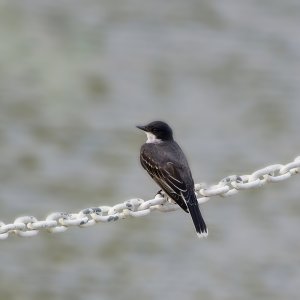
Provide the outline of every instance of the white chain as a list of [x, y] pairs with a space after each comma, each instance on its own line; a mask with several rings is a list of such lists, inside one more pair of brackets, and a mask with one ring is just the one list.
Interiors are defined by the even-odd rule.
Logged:
[[[87, 227], [94, 225], [99, 222], [109, 222], [124, 219], [129, 216], [136, 217], [141, 217], [147, 215], [152, 211], [157, 210], [163, 212], [173, 211], [179, 209], [179, 205], [169, 202], [167, 198], [160, 194], [157, 194], [154, 199], [145, 201], [138, 198], [131, 199], [119, 204], [112, 206], [103, 206], [86, 208], [77, 213], [73, 213], [55, 212], [48, 215], [45, 220], [39, 220], [32, 216], [23, 216], [15, 219], [14, 223], [6, 224], [0, 221], [0, 239], [6, 239], [11, 232], [22, 237], [29, 237], [37, 235], [39, 231], [45, 229], [52, 233], [65, 231], [71, 226]], [[240, 176], [234, 175], [228, 176], [215, 185], [207, 187], [203, 184], [195, 184], [195, 190], [199, 204], [206, 202], [213, 196], [220, 196], [225, 197], [234, 195], [240, 190], [260, 187], [269, 182], [279, 182], [289, 178], [300, 171], [300, 155], [294, 161], [285, 165], [279, 164], [274, 164], [258, 170], [249, 175], [244, 175]]]

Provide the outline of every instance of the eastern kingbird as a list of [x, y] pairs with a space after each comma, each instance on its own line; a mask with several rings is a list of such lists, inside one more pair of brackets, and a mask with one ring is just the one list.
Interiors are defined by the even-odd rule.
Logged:
[[190, 169], [186, 158], [183, 152], [179, 146], [174, 140], [172, 130], [169, 125], [161, 121], [155, 121], [143, 126], [138, 126], [136, 127], [146, 132], [147, 138], [146, 143], [142, 145], [140, 152], [140, 161], [142, 166], [149, 174], [152, 178], [170, 198], [174, 200], [185, 212], [190, 212], [198, 237], [205, 237], [209, 234], [205, 223], [202, 217], [198, 204], [194, 189], [194, 183]]

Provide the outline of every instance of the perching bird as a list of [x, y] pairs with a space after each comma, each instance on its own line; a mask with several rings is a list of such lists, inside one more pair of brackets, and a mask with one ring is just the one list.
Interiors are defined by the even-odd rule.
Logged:
[[194, 183], [190, 169], [186, 158], [183, 152], [179, 146], [174, 140], [172, 130], [169, 125], [161, 121], [155, 121], [143, 126], [138, 126], [136, 127], [146, 132], [147, 138], [146, 143], [142, 145], [140, 152], [140, 161], [143, 167], [149, 174], [152, 178], [170, 198], [174, 200], [183, 210], [190, 213], [197, 233], [198, 237], [205, 237], [209, 234], [207, 228], [200, 211], [194, 189]]

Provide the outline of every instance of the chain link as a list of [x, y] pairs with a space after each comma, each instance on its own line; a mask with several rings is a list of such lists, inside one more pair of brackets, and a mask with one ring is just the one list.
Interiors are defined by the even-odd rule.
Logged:
[[[142, 217], [147, 215], [152, 211], [170, 212], [179, 209], [179, 206], [162, 194], [157, 194], [154, 199], [145, 201], [139, 198], [134, 198], [113, 206], [103, 206], [86, 208], [77, 213], [73, 213], [55, 212], [48, 215], [45, 220], [39, 220], [32, 216], [23, 216], [15, 219], [14, 223], [8, 224], [0, 221], [0, 239], [6, 239], [10, 234], [14, 233], [18, 236], [25, 237], [29, 237], [37, 235], [41, 229], [54, 233], [66, 231], [70, 226], [85, 227], [91, 226], [101, 222], [112, 222], [124, 219], [129, 216], [134, 217]], [[199, 205], [204, 203], [214, 196], [228, 197], [237, 194], [239, 190], [242, 190], [260, 187], [267, 183], [271, 182], [276, 183], [287, 179], [300, 172], [300, 155], [294, 161], [285, 165], [279, 164], [271, 165], [258, 170], [249, 175], [231, 175], [221, 180], [218, 184], [208, 187], [204, 184], [195, 184], [195, 192], [197, 196]]]

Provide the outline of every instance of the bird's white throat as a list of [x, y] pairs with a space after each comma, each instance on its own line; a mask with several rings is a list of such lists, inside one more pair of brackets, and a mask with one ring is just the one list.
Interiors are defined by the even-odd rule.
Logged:
[[158, 139], [157, 138], [154, 134], [149, 132], [145, 132], [147, 136], [147, 139], [146, 143], [160, 143], [161, 141], [162, 140]]

